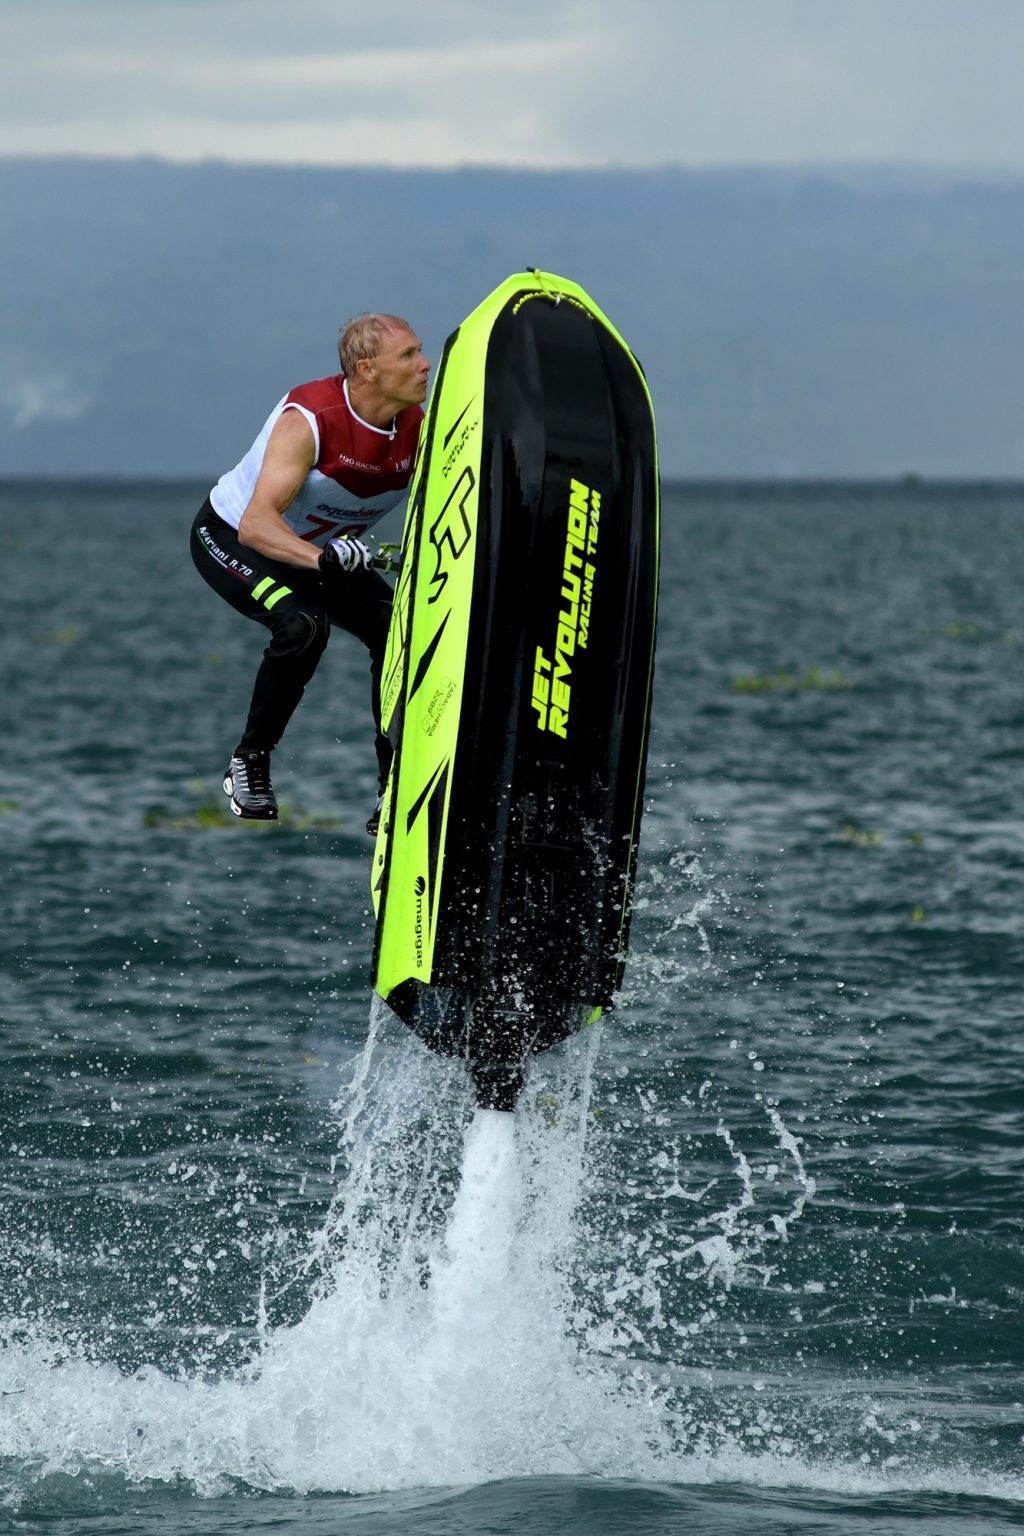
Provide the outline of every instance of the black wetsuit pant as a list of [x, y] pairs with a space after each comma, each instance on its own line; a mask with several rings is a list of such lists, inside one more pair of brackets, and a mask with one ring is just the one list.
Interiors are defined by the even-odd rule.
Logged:
[[378, 572], [359, 569], [324, 578], [319, 572], [273, 560], [238, 542], [237, 531], [217, 514], [207, 498], [194, 522], [189, 545], [196, 568], [207, 584], [241, 614], [264, 625], [271, 633], [256, 679], [248, 716], [236, 751], [272, 750], [278, 743], [326, 647], [333, 624], [356, 636], [369, 650], [375, 741], [381, 788], [386, 777], [392, 750], [380, 730], [379, 689], [393, 590]]

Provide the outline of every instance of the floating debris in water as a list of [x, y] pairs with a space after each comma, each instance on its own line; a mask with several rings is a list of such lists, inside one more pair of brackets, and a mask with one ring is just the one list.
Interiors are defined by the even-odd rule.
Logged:
[[839, 668], [822, 669], [811, 666], [799, 675], [782, 670], [773, 673], [757, 675], [751, 674], [740, 674], [733, 679], [732, 685], [735, 690], [747, 692], [782, 691], [786, 690], [827, 691], [844, 690], [854, 688], [856, 684], [844, 676]]
[[227, 800], [213, 794], [201, 780], [192, 780], [189, 787], [199, 796], [198, 804], [181, 813], [171, 814], [157, 808], [152, 808], [143, 813], [143, 825], [149, 828], [177, 830], [216, 829], [238, 826], [306, 831], [313, 830], [338, 830], [341, 826], [340, 817], [315, 815], [285, 801], [280, 803], [278, 820], [269, 822], [239, 818], [232, 813]]
[[81, 630], [73, 625], [63, 625], [51, 629], [34, 631], [32, 637], [33, 643], [47, 645], [69, 646], [78, 642], [82, 636]]
[[863, 848], [881, 846], [884, 841], [884, 834], [880, 832], [865, 830], [853, 824], [844, 824], [836, 835], [836, 840], [843, 842], [851, 846]]
[[1020, 644], [1020, 633], [1012, 629], [1001, 630], [978, 624], [972, 621], [959, 621], [953, 620], [939, 627], [922, 629], [921, 634], [926, 638], [935, 638], [1013, 646]]

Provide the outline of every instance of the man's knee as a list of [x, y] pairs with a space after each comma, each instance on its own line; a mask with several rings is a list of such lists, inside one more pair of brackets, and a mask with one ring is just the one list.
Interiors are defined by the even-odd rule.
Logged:
[[304, 657], [308, 660], [318, 659], [326, 647], [330, 632], [330, 622], [326, 615], [309, 613], [302, 610], [297, 610], [280, 617], [272, 626], [272, 637], [266, 653], [280, 659]]

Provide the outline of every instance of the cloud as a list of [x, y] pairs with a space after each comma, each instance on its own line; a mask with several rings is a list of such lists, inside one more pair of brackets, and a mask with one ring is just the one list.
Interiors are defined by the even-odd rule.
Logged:
[[69, 374], [58, 371], [42, 371], [34, 374], [26, 373], [3, 384], [0, 388], [0, 402], [15, 430], [22, 431], [41, 421], [54, 422], [67, 422], [81, 419], [90, 412], [94, 402], [91, 396], [80, 391]]
[[863, 0], [844, 5], [812, 0], [583, 0], [523, 0], [514, 7], [481, 5], [478, 0], [378, 0], [373, 7], [342, 0], [164, 0], [48, 0], [5, 19], [5, 48], [0, 64], [0, 153], [81, 153], [324, 163], [589, 165], [777, 163], [871, 160], [1024, 168], [1024, 94], [1018, 89], [1017, 62], [1024, 53], [1024, 7], [1016, 0], [988, 0], [978, 8], [953, 0]]

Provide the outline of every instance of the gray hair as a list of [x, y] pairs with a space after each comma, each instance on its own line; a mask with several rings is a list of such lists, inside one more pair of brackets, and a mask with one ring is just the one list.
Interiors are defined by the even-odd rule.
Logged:
[[359, 359], [371, 360], [379, 354], [383, 344], [385, 333], [396, 328], [409, 329], [407, 322], [395, 315], [380, 313], [365, 313], [348, 320], [340, 330], [338, 348], [342, 370], [347, 377], [354, 377]]

